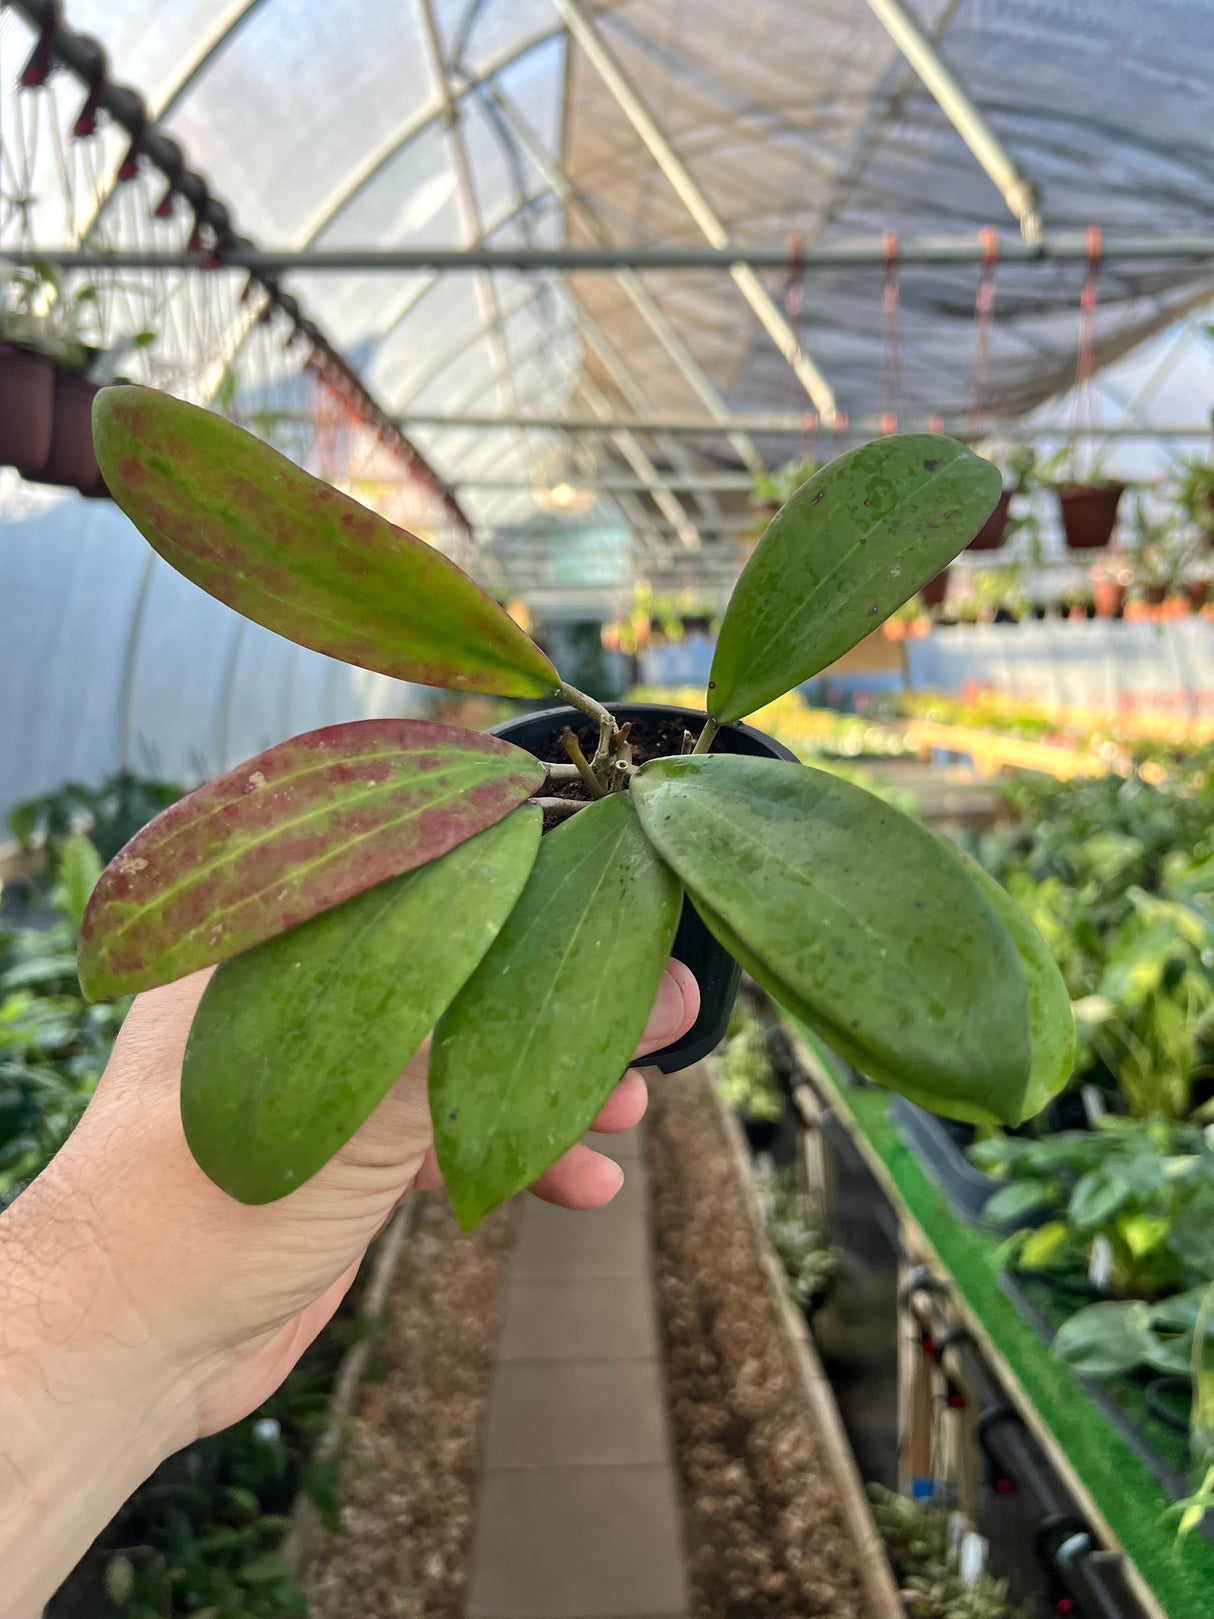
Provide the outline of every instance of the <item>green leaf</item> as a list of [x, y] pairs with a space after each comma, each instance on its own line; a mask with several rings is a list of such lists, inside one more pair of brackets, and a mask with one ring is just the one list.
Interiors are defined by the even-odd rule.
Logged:
[[101, 875], [101, 860], [95, 847], [87, 836], [76, 832], [68, 838], [60, 851], [56, 885], [52, 895], [52, 903], [61, 916], [78, 928], [90, 897]]
[[939, 1112], [981, 1123], [1019, 1123], [1030, 1091], [1030, 998], [1014, 941], [951, 847], [915, 822], [850, 782], [795, 764], [723, 755], [653, 760], [634, 779], [632, 793], [645, 833], [682, 880], [709, 928], [768, 992], [869, 1075]]
[[991, 1195], [983, 1207], [983, 1218], [987, 1223], [1004, 1226], [1023, 1225], [1028, 1217], [1051, 1205], [1054, 1201], [1056, 1189], [1052, 1183], [1024, 1180], [1011, 1182]]
[[440, 552], [311, 475], [227, 419], [154, 390], [129, 385], [101, 390], [92, 408], [96, 456], [111, 495], [162, 557], [186, 577], [254, 622], [329, 656], [401, 679], [444, 687], [521, 697], [542, 697], [554, 693], [560, 678], [538, 647], [482, 589]]
[[1128, 1201], [1132, 1194], [1132, 1189], [1125, 1177], [1112, 1166], [1103, 1166], [1086, 1173], [1078, 1180], [1071, 1195], [1067, 1211], [1068, 1220], [1077, 1230], [1094, 1231], [1106, 1223], [1110, 1217]]
[[1052, 1352], [1081, 1376], [1110, 1377], [1121, 1375], [1147, 1361], [1154, 1348], [1150, 1327], [1148, 1306], [1139, 1301], [1105, 1301], [1084, 1307], [1062, 1324], [1054, 1340]]
[[209, 983], [191, 1029], [182, 1071], [181, 1114], [187, 1140], [197, 1163], [216, 1184], [244, 1203], [265, 1203], [294, 1190], [324, 1165], [374, 1109], [491, 944], [521, 893], [536, 854], [542, 817], [529, 806], [427, 865], [379, 885], [222, 965]]
[[994, 508], [1003, 485], [997, 468], [953, 440], [924, 433], [882, 437], [842, 455], [808, 480], [777, 513], [742, 571], [722, 623], [710, 676], [707, 705], [711, 715], [722, 723], [738, 720], [827, 667], [907, 601], [974, 537]]
[[628, 794], [613, 794], [578, 813], [544, 837], [530, 880], [497, 940], [437, 1027], [431, 1054], [430, 1097], [438, 1159], [459, 1223], [466, 1230], [549, 1167], [588, 1128], [627, 1066], [643, 1032], [672, 944], [681, 904], [680, 886], [641, 832]]
[[1069, 1247], [1071, 1232], [1065, 1221], [1052, 1221], [1030, 1232], [1022, 1245], [1019, 1256], [1021, 1265], [1029, 1269], [1046, 1269]]
[[386, 719], [349, 722], [300, 735], [235, 768], [162, 812], [119, 853], [102, 874], [85, 915], [79, 942], [79, 975], [85, 994], [95, 1000], [147, 989], [244, 951], [373, 885], [428, 862], [507, 815], [543, 781], [543, 767], [521, 750], [492, 737], [423, 721]]
[[1074, 1062], [1075, 1044], [1075, 1023], [1069, 991], [1049, 948], [1027, 914], [1005, 889], [964, 851], [957, 850], [967, 870], [1007, 930], [1017, 948], [1025, 975], [1029, 998], [1032, 1060], [1028, 1083], [1021, 1103], [1022, 1113], [1018, 1123], [1039, 1113], [1069, 1080]]

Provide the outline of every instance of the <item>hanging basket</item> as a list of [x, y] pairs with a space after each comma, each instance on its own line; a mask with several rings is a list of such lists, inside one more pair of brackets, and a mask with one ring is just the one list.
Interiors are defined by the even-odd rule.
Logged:
[[1093, 550], [1107, 547], [1115, 524], [1119, 502], [1126, 486], [1120, 483], [1113, 482], [1090, 485], [1072, 483], [1061, 485], [1057, 492], [1067, 547], [1071, 550]]
[[101, 477], [93, 446], [91, 413], [93, 400], [99, 389], [98, 385], [75, 373], [60, 371], [55, 378], [53, 427], [49, 452], [40, 465], [22, 469], [22, 475], [34, 481], [71, 487], [88, 496], [97, 492]]
[[994, 510], [983, 526], [971, 541], [967, 549], [977, 551], [998, 549], [1003, 545], [1012, 494], [1012, 490], [1004, 490], [1000, 495]]
[[39, 467], [45, 460], [51, 448], [54, 411], [55, 365], [50, 355], [11, 344], [0, 344], [0, 463], [23, 467]]

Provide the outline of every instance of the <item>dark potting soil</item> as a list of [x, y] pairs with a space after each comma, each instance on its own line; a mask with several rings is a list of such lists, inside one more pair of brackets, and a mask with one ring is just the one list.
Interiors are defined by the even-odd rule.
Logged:
[[[640, 765], [653, 758], [676, 756], [681, 753], [685, 726], [680, 718], [634, 720], [628, 736], [634, 764]], [[564, 727], [558, 727], [537, 756], [544, 763], [569, 763], [569, 758], [562, 739]], [[589, 793], [580, 781], [553, 783], [545, 789], [545, 796], [562, 798], [580, 802], [589, 802]], [[599, 729], [589, 721], [572, 728], [586, 759], [592, 758], [598, 744]], [[562, 819], [545, 811], [543, 832], [547, 832]]]
[[701, 1065], [666, 1077], [652, 1087], [646, 1137], [651, 1189], [655, 1284], [671, 1430], [682, 1497], [693, 1619], [867, 1619], [869, 1611], [859, 1576], [857, 1548], [843, 1520], [834, 1471], [804, 1398], [785, 1332], [772, 1304], [749, 1216]]

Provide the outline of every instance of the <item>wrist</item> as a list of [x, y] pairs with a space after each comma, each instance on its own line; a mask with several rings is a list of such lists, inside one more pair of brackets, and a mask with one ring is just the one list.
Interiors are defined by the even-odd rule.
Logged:
[[13, 1616], [36, 1613], [124, 1501], [165, 1457], [194, 1437], [197, 1421], [187, 1387], [113, 1277], [105, 1252], [90, 1230], [87, 1207], [72, 1207], [51, 1180], [35, 1182], [0, 1219], [0, 1560]]

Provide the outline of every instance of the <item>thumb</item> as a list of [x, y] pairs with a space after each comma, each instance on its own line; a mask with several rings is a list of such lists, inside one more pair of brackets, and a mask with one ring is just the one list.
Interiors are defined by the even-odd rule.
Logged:
[[672, 1044], [692, 1027], [700, 1011], [700, 991], [694, 976], [686, 965], [672, 958], [666, 965], [645, 1031], [635, 1055], [641, 1057]]

